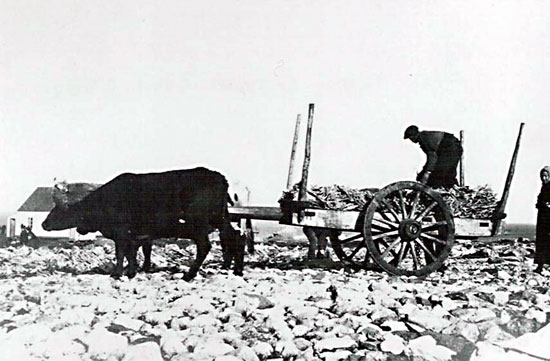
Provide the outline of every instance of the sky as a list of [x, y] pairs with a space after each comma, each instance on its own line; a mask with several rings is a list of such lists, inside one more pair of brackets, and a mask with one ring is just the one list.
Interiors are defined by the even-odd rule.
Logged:
[[550, 1], [321, 1], [257, 1], [253, 0], [161, 1], [0, 0], [0, 129], [2, 140], [0, 156], [0, 211], [15, 211], [38, 186], [53, 186], [53, 179], [104, 183], [123, 172], [149, 172], [205, 166], [222, 172], [228, 179], [249, 185], [253, 205], [275, 205], [286, 185], [296, 114], [302, 114], [305, 123], [309, 103], [315, 104], [309, 184], [326, 185], [337, 184], [355, 187], [383, 187], [396, 181], [414, 179], [426, 160], [418, 146], [403, 139], [403, 130], [412, 123], [425, 130], [465, 131], [465, 183], [471, 186], [488, 185], [501, 195], [521, 122], [525, 123], [516, 171], [506, 211], [508, 222], [536, 222], [535, 200], [540, 188], [539, 169], [550, 162], [550, 62]]

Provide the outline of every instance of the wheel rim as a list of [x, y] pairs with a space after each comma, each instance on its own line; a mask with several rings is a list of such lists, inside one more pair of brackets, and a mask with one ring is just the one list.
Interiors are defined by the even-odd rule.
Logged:
[[440, 195], [422, 184], [414, 182], [396, 182], [379, 191], [366, 210], [365, 215], [363, 229], [366, 245], [374, 261], [383, 269], [390, 273], [397, 275], [414, 275], [419, 276], [427, 274], [439, 268], [448, 256], [454, 242], [454, 221], [449, 208]]

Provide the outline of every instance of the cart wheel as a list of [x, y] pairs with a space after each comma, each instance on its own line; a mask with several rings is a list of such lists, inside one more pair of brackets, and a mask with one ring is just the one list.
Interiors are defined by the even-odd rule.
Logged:
[[451, 211], [441, 196], [430, 188], [420, 183], [408, 181], [392, 183], [379, 191], [366, 209], [363, 227], [363, 231], [367, 247], [374, 261], [384, 270], [394, 275], [419, 276], [425, 275], [440, 268], [450, 253], [454, 240], [454, 223]]
[[363, 234], [358, 233], [346, 238], [340, 239], [337, 234], [329, 236], [332, 248], [337, 257], [343, 262], [356, 268], [373, 268], [373, 262], [368, 251]]

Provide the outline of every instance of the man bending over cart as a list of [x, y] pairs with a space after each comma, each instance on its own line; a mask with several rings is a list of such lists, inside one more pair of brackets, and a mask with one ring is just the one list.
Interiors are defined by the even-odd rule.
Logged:
[[404, 139], [410, 139], [413, 143], [417, 143], [427, 156], [427, 160], [422, 170], [417, 176], [416, 180], [429, 186], [449, 188], [458, 184], [457, 179], [457, 165], [461, 158], [463, 151], [460, 141], [452, 134], [440, 131], [419, 131], [418, 126], [412, 125], [405, 130]]

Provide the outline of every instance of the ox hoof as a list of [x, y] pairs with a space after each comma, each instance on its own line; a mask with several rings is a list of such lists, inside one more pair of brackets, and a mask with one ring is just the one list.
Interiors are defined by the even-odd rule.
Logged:
[[153, 268], [151, 264], [146, 265], [144, 264], [142, 268], [142, 271], [148, 273], [153, 273]]
[[239, 276], [242, 277], [243, 275], [243, 270], [234, 270], [233, 272], [235, 276]]
[[122, 274], [117, 272], [113, 273], [111, 273], [110, 277], [114, 279], [119, 280], [121, 278]]
[[127, 277], [130, 279], [134, 278], [136, 276], [137, 272], [133, 271], [129, 272], [127, 272]]
[[188, 282], [195, 278], [196, 274], [196, 273], [187, 272], [185, 273], [184, 274], [182, 280], [183, 278], [183, 280]]

